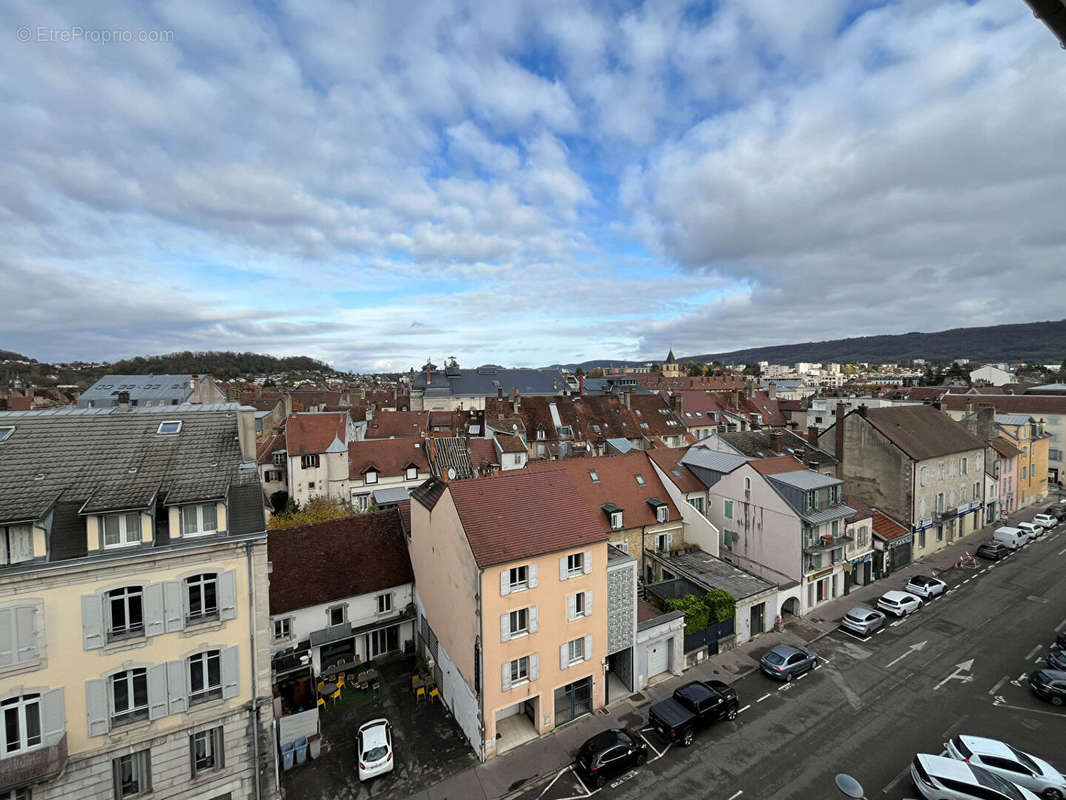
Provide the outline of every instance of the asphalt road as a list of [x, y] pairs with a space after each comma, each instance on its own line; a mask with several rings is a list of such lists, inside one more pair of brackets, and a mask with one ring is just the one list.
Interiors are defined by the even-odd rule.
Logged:
[[[668, 746], [650, 729], [643, 734], [655, 750], [649, 763], [591, 794], [604, 798], [700, 798], [723, 800], [837, 798], [832, 777], [843, 770], [861, 781], [870, 800], [920, 797], [910, 780], [908, 766], [915, 752], [940, 753], [948, 736], [961, 732], [998, 738], [1043, 757], [1066, 772], [1066, 711], [1033, 697], [1022, 677], [1045, 657], [1057, 629], [1066, 628], [1066, 524], [990, 568], [983, 560], [979, 569], [948, 573], [949, 593], [926, 604], [921, 611], [864, 640], [838, 630], [812, 645], [821, 658], [817, 669], [785, 686], [758, 673], [736, 682], [743, 710], [735, 722], [721, 722], [704, 732], [691, 747]], [[590, 793], [568, 769], [551, 784], [537, 789], [542, 800], [588, 797]], [[903, 588], [889, 577], [883, 589]]]

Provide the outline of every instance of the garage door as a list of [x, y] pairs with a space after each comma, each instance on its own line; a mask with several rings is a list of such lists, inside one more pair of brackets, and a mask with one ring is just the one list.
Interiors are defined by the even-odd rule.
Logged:
[[647, 678], [649, 679], [668, 670], [669, 666], [669, 646], [668, 642], [661, 642], [654, 645], [649, 646], [647, 650]]

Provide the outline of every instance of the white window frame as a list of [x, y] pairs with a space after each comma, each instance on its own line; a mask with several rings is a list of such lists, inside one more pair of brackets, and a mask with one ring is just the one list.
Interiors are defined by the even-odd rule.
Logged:
[[642, 486], [646, 485], [646, 481], [642, 474], [639, 473], [634, 475], [635, 480], [638, 485]]
[[568, 665], [572, 666], [583, 662], [588, 659], [584, 649], [585, 640], [584, 637], [580, 637], [571, 640], [567, 643]]
[[[190, 737], [190, 757], [192, 776], [194, 779], [199, 775], [210, 772], [215, 772], [225, 767], [224, 750], [224, 731], [222, 726], [216, 727], [194, 733]], [[199, 742], [204, 742], [204, 759], [209, 754], [212, 760], [210, 766], [199, 766], [198, 762], [201, 757], [197, 746]]]
[[[330, 626], [347, 623], [347, 608], [345, 604], [337, 604], [326, 608], [327, 617], [327, 621]], [[333, 621], [333, 612], [339, 610], [341, 614], [341, 619], [338, 623]]]
[[292, 637], [292, 617], [285, 617], [283, 618], [275, 619], [273, 625], [273, 641], [285, 641]]
[[386, 614], [392, 612], [393, 608], [392, 599], [392, 592], [388, 592], [377, 595], [376, 601], [378, 614]]
[[[149, 707], [148, 700], [148, 686], [147, 669], [142, 667], [129, 669], [111, 674], [108, 681], [111, 725], [116, 726], [148, 718]], [[125, 683], [130, 706], [120, 711], [117, 706], [117, 694], [114, 687], [121, 683]], [[143, 680], [145, 702], [143, 706], [136, 705], [136, 685]]]
[[[142, 543], [141, 536], [141, 521], [139, 512], [126, 512], [122, 513], [102, 515], [99, 521], [103, 549], [115, 549], [139, 545]], [[107, 530], [108, 520], [116, 520], [118, 528], [118, 541], [109, 543]], [[130, 539], [131, 532], [129, 522], [130, 518], [136, 519], [136, 539]]]
[[[104, 593], [108, 640], [112, 641], [145, 636], [145, 612], [143, 587], [139, 585], [131, 585], [108, 591]], [[126, 621], [121, 630], [116, 627], [113, 612], [113, 605], [117, 600], [123, 607]], [[135, 601], [139, 605], [141, 622], [136, 626], [131, 626], [129, 621], [131, 607]]]
[[[34, 693], [5, 699], [0, 705], [0, 758], [4, 758], [40, 747], [43, 742], [43, 719], [39, 694]], [[16, 741], [12, 742], [7, 740], [9, 716], [13, 711], [18, 731]], [[31, 714], [36, 715], [36, 736], [30, 737], [28, 719]]]
[[567, 574], [568, 578], [576, 577], [584, 574], [584, 552], [567, 554]]
[[672, 543], [672, 534], [668, 533], [658, 533], [655, 538], [655, 549], [659, 552], [668, 552]]
[[656, 518], [658, 523], [664, 523], [668, 521], [669, 509], [667, 506], [663, 505], [656, 508]]
[[370, 499], [370, 495], [366, 493], [356, 494], [354, 497], [356, 509], [361, 512], [369, 511]]
[[[525, 590], [529, 588], [529, 565], [521, 565], [521, 566], [509, 568], [508, 573], [508, 579], [509, 593], [512, 593]], [[522, 576], [524, 570], [524, 578]]]
[[[0, 528], [0, 565], [23, 563], [34, 559], [33, 544], [33, 525], [26, 525], [13, 525]], [[14, 550], [12, 546], [15, 534], [22, 538], [22, 546], [18, 549], [18, 553], [13, 557]]]
[[[223, 695], [223, 690], [221, 650], [207, 650], [194, 654], [186, 659], [188, 678], [188, 702], [190, 706], [221, 699]], [[212, 661], [217, 665], [218, 684], [214, 685], [210, 683]], [[194, 688], [194, 683], [197, 676], [202, 682], [202, 686], [198, 690]]]
[[373, 469], [367, 470], [364, 474], [364, 485], [376, 485], [378, 482], [378, 471]]
[[[201, 573], [186, 577], [183, 583], [186, 605], [186, 622], [191, 623], [219, 619], [219, 593], [220, 589], [218, 573]], [[209, 584], [214, 584], [215, 599], [213, 609], [207, 605], [206, 589]], [[200, 611], [194, 614], [192, 600], [194, 593], [199, 595]]]
[[[150, 749], [146, 749], [117, 757], [113, 761], [114, 796], [119, 800], [131, 797], [139, 797], [149, 794], [152, 790], [151, 782]], [[138, 787], [136, 791], [127, 793], [122, 792], [121, 774], [124, 763], [132, 765], [132, 772], [138, 780]]]
[[621, 530], [624, 526], [623, 515], [623, 511], [612, 511], [610, 521], [612, 530]]
[[530, 661], [529, 656], [523, 656], [512, 660], [509, 662], [511, 682], [510, 683], [511, 688], [530, 682], [529, 673]]
[[307, 469], [318, 468], [320, 465], [319, 454], [309, 454], [301, 456], [301, 469]]
[[417, 479], [418, 475], [418, 471], [417, 467], [408, 467], [405, 472], [405, 480], [413, 480]]
[[277, 451], [272, 454], [272, 461], [274, 465], [279, 467], [284, 466], [286, 459], [287, 453], [284, 451]]
[[588, 616], [588, 611], [585, 602], [585, 592], [578, 592], [574, 594], [575, 599], [574, 601], [575, 617], [578, 618]]
[[[217, 503], [202, 503], [179, 506], [179, 512], [182, 537], [191, 537], [212, 535], [218, 532], [218, 518]], [[209, 529], [205, 527], [204, 510], [211, 507], [215, 516], [214, 527]], [[187, 530], [186, 519], [190, 512], [195, 513], [195, 529], [191, 531]]]
[[518, 638], [529, 634], [530, 614], [528, 608], [520, 608], [508, 612], [508, 617], [509, 639]]
[[628, 554], [629, 552], [629, 543], [626, 539], [618, 542], [612, 542], [612, 545], [618, 549]]
[[157, 430], [157, 434], [162, 435], [175, 435], [181, 432], [182, 425], [182, 421], [178, 420], [165, 420], [160, 422]]

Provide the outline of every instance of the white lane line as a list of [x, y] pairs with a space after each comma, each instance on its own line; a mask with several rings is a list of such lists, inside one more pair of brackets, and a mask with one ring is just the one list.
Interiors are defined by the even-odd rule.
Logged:
[[969, 583], [972, 579], [973, 578], [968, 578], [963, 581], [963, 584], [965, 584]]
[[731, 796], [728, 800], [735, 800], [743, 794], [743, 790], [738, 790], [735, 794]]
[[1058, 555], [1062, 556], [1060, 555], [1066, 554], [1066, 548], [1063, 548], [1065, 549], [1059, 551], [1058, 554]]
[[910, 770], [910, 765], [903, 768], [893, 779], [890, 783], [883, 787], [882, 792], [887, 795], [899, 781], [909, 774]]
[[995, 696], [1001, 686], [1008, 680], [1009, 680], [1009, 676], [1004, 676], [989, 690], [988, 694], [991, 696]]
[[824, 657], [819, 655], [818, 657], [819, 659], [827, 664], [830, 663], [830, 659], [828, 659]]
[[1012, 705], [1011, 704], [995, 702], [992, 707], [1018, 710], [1037, 714], [1048, 715], [1059, 718], [1066, 719], [1066, 713], [1061, 713]]
[[990, 570], [996, 567], [996, 564], [991, 564], [986, 568], [989, 570]]
[[1037, 645], [1024, 657], [1028, 660], [1033, 658], [1032, 657], [1042, 649], [1042, 645]]
[[757, 699], [755, 703], [760, 703], [771, 696], [769, 693], [768, 693], [763, 696]]
[[1066, 627], [1066, 619], [1065, 619], [1057, 625], [1054, 630], [1057, 632], [1063, 628]]
[[801, 680], [806, 677], [809, 673], [804, 672], [806, 673], [800, 674], [802, 675], [797, 676], [797, 680]]
[[881, 634], [885, 632], [885, 628], [881, 628], [877, 630], [875, 635], [877, 634]]
[[985, 567], [978, 572], [978, 574], [982, 574], [987, 571], [987, 569], [989, 568]]
[[750, 709], [751, 705], [749, 704], [738, 710], [738, 714], [742, 713], [747, 710]]
[[821, 668], [821, 666], [820, 664], [816, 664], [813, 669], [815, 669], [816, 670]]
[[948, 589], [946, 593], [949, 594], [954, 591], [956, 587], [951, 587], [953, 588]]

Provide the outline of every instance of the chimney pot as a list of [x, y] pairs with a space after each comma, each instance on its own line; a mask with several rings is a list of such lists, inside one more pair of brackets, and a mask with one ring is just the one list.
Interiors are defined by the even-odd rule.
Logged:
[[835, 456], [838, 462], [842, 465], [844, 461], [845, 445], [845, 404], [842, 402], [838, 402], [836, 408], [835, 433]]
[[583, 373], [578, 376], [578, 391], [579, 395], [584, 395], [584, 384], [585, 378]]

